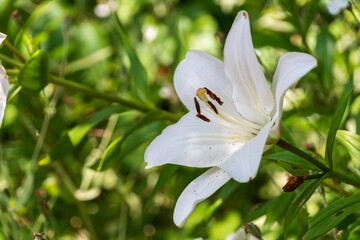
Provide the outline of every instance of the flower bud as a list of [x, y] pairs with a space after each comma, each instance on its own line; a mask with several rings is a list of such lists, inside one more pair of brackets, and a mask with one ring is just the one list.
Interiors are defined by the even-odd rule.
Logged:
[[307, 178], [307, 176], [305, 175], [301, 176], [293, 176], [289, 177], [288, 183], [282, 188], [284, 192], [291, 192], [298, 188]]

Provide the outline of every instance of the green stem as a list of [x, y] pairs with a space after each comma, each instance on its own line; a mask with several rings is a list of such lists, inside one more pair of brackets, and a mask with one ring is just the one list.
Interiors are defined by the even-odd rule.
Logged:
[[120, 97], [98, 92], [88, 87], [78, 83], [54, 76], [51, 76], [49, 80], [51, 83], [62, 86], [63, 87], [68, 89], [75, 90], [82, 92], [92, 97], [105, 100], [111, 102], [118, 103], [124, 106], [144, 112], [147, 112], [155, 110], [159, 110], [163, 114], [164, 118], [172, 121], [176, 121], [179, 120], [179, 116], [176, 115], [156, 108], [145, 105], [145, 104], [126, 99]]
[[13, 66], [21, 68], [23, 65], [23, 64], [3, 54], [0, 54], [0, 58], [2, 61], [7, 63]]
[[25, 63], [26, 61], [26, 60], [16, 48], [7, 40], [6, 40], [3, 42], [4, 46], [5, 46], [18, 57], [21, 61], [21, 62]]
[[314, 158], [310, 155], [292, 145], [288, 143], [282, 139], [280, 139], [277, 143], [278, 146], [295, 154], [310, 162], [325, 172], [329, 172], [330, 170], [330, 169], [320, 162]]
[[352, 178], [337, 172], [332, 171], [332, 172], [329, 173], [328, 178], [331, 178], [337, 180], [341, 182], [343, 182], [353, 186], [359, 189], [360, 189], [360, 181], [355, 181], [357, 180], [353, 179]]
[[316, 174], [312, 175], [306, 175], [307, 179], [306, 177], [306, 180], [316, 179], [320, 179], [319, 178], [323, 177], [324, 174]]

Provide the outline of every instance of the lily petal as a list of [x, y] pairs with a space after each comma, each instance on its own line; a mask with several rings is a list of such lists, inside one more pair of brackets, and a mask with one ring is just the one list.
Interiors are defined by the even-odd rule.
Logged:
[[263, 124], [270, 120], [270, 115], [274, 107], [274, 99], [264, 75], [263, 71], [254, 52], [250, 31], [249, 15], [244, 10], [238, 13], [226, 40], [224, 51], [224, 63], [226, 76], [231, 80], [233, 87], [233, 91], [232, 95], [237, 109], [239, 113], [249, 120], [256, 123]]
[[6, 38], [8, 36], [2, 33], [0, 33], [0, 47], [2, 43]]
[[7, 77], [5, 68], [1, 65], [0, 66], [0, 127], [3, 119], [3, 118], [6, 105], [7, 93], [8, 95], [9, 87], [9, 83]]
[[280, 58], [274, 75], [273, 82], [271, 89], [275, 97], [276, 101], [276, 109], [273, 109], [278, 112], [279, 116], [276, 122], [275, 129], [279, 123], [281, 118], [283, 105], [283, 101], [286, 91], [298, 81], [302, 77], [306, 74], [312, 69], [317, 66], [317, 62], [315, 58], [309, 54], [294, 52], [283, 54]]
[[190, 112], [184, 116], [175, 124], [167, 127], [160, 136], [156, 137], [148, 147], [145, 152], [145, 162], [147, 162], [146, 168], [162, 165], [168, 163], [194, 167], [213, 167], [226, 159], [242, 145], [242, 143], [232, 141], [230, 136], [234, 136], [234, 130], [230, 128], [226, 128], [218, 125], [212, 122], [206, 122], [196, 117], [194, 112]]
[[193, 211], [196, 205], [210, 196], [218, 190], [222, 186], [231, 179], [231, 176], [224, 171], [215, 167], [210, 169], [191, 182], [185, 189], [180, 196], [177, 201], [174, 212], [173, 219], [175, 223], [178, 227], [182, 227], [185, 222], [189, 216]]
[[198, 89], [206, 87], [222, 98], [228, 98], [226, 99], [221, 99], [225, 102], [232, 102], [231, 96], [232, 94], [232, 89], [231, 84], [225, 75], [224, 70], [223, 62], [216, 58], [206, 53], [200, 51], [192, 50], [187, 52], [186, 57], [177, 67], [174, 76], [174, 85], [177, 93], [180, 99], [189, 111], [195, 110], [194, 98]]
[[277, 116], [270, 122], [266, 124], [258, 134], [258, 135], [242, 146], [241, 148], [225, 161], [219, 165], [220, 168], [230, 174], [232, 178], [239, 182], [247, 182], [251, 180], [256, 176], [261, 159], [264, 149], [267, 138]]

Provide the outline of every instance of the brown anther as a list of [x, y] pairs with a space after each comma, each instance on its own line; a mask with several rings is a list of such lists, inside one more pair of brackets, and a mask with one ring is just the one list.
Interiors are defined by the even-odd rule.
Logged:
[[288, 181], [288, 183], [284, 186], [282, 188], [284, 192], [291, 192], [298, 188], [307, 178], [307, 176], [305, 175], [301, 176], [291, 176]]
[[217, 95], [215, 94], [207, 88], [205, 87], [203, 88], [207, 91], [206, 92], [209, 96], [211, 98], [216, 101], [219, 105], [222, 105], [223, 103]]
[[201, 111], [199, 103], [196, 98], [195, 96], [194, 99], [196, 110], [198, 114], [201, 114]]
[[209, 101], [207, 101], [207, 102], [215, 113], [218, 114], [218, 110], [217, 109], [213, 103]]
[[243, 12], [243, 15], [245, 19], [248, 17], [247, 12]]
[[196, 115], [196, 116], [206, 122], [210, 122], [210, 119], [209, 119], [203, 115], [199, 113]]

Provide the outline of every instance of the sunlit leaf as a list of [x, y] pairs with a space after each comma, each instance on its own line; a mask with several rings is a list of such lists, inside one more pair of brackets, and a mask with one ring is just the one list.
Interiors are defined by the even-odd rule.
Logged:
[[352, 91], [354, 89], [350, 88], [352, 89], [345, 91], [342, 97], [339, 101], [337, 105], [336, 109], [331, 122], [327, 138], [326, 144], [325, 157], [325, 161], [329, 163], [328, 164], [330, 169], [333, 169], [333, 163], [332, 158], [334, 141], [335, 139], [336, 133], [339, 127], [349, 100], [351, 99]]
[[37, 50], [25, 64], [18, 74], [18, 78], [19, 82], [24, 88], [35, 91], [38, 91], [44, 88], [48, 84], [49, 80], [49, 62], [48, 57], [46, 52], [42, 50]]
[[343, 130], [338, 130], [337, 135], [336, 135], [338, 140], [341, 142], [348, 151], [351, 157], [354, 167], [355, 167], [360, 170], [360, 135], [353, 134], [352, 132]]
[[309, 228], [306, 234], [303, 239], [306, 240], [316, 239], [338, 225], [340, 223], [348, 216], [354, 212], [360, 210], [360, 194], [356, 194], [346, 199], [341, 199], [337, 200], [330, 204], [325, 208], [321, 209], [309, 222]]
[[286, 151], [283, 152], [275, 153], [264, 156], [263, 157], [263, 158], [271, 160], [275, 160], [280, 161], [287, 163], [289, 163], [296, 166], [317, 171], [321, 171], [321, 169], [320, 169], [311, 163], [305, 160], [298, 156], [293, 153]]

